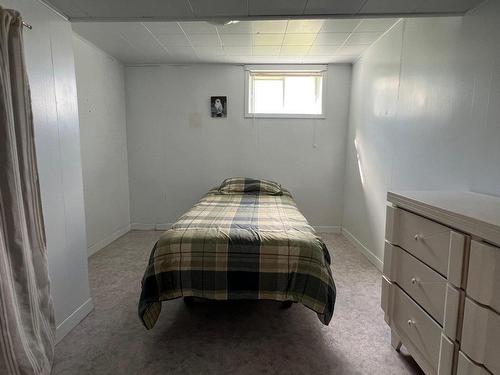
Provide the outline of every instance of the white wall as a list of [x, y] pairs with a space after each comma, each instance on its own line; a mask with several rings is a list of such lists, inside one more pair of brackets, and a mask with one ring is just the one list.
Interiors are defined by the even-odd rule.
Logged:
[[129, 190], [127, 151], [125, 95], [125, 72], [123, 64], [74, 33], [73, 40], [78, 97], [84, 190], [88, 252], [89, 256], [99, 250], [130, 230]]
[[[127, 67], [126, 72], [128, 149], [132, 223], [134, 228], [146, 228], [150, 225], [172, 223], [212, 187], [228, 176], [252, 176], [272, 179], [278, 181], [291, 190], [300, 208], [312, 225], [323, 226], [330, 230], [341, 225], [343, 198], [343, 179], [345, 164], [345, 143], [348, 113], [351, 69], [350, 65], [329, 65], [327, 85], [328, 116], [326, 120], [282, 119], [244, 119], [244, 71], [242, 66], [220, 65], [165, 66]], [[226, 95], [228, 99], [228, 118], [210, 118], [210, 95]]]
[[[383, 259], [386, 191], [391, 190], [467, 190], [500, 195], [500, 2], [491, 0], [464, 17], [444, 18], [416, 18], [402, 21], [366, 52], [353, 68], [353, 76], [345, 185], [344, 228], [379, 259]], [[359, 147], [356, 153], [354, 139]]]
[[33, 31], [25, 30], [24, 34], [27, 68], [30, 82], [41, 193], [47, 240], [49, 268], [51, 280], [51, 291], [54, 301], [58, 340], [75, 325], [92, 309], [88, 283], [83, 192], [77, 100], [72, 43], [72, 31], [69, 23], [36, 0], [2, 0], [2, 6], [19, 10], [24, 19], [33, 26]]

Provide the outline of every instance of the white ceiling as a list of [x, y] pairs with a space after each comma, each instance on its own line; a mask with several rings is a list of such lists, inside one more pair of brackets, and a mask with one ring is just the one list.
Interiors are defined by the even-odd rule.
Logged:
[[370, 18], [372, 19], [286, 20], [245, 21], [229, 25], [216, 25], [204, 21], [184, 22], [72, 22], [73, 30], [100, 48], [126, 64], [191, 63], [319, 63], [352, 62], [368, 47], [397, 22], [398, 18]]
[[399, 16], [413, 14], [443, 14], [464, 13], [480, 3], [484, 0], [43, 0], [73, 20], [142, 20], [146, 19], [167, 20], [205, 20], [213, 18], [230, 17], [236, 17], [241, 20], [247, 17], [264, 17], [281, 16], [288, 18], [319, 15], [325, 18], [344, 16], [351, 16], [363, 17], [376, 15], [381, 16]]

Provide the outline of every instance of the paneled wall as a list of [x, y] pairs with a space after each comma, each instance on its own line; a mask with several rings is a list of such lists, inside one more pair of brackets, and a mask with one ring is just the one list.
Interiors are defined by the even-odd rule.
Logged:
[[74, 34], [73, 43], [75, 58], [82, 153], [82, 160], [88, 251], [89, 256], [130, 230], [129, 191], [126, 128], [125, 87], [125, 70], [123, 64], [80, 37]]
[[[351, 65], [330, 65], [328, 69], [327, 88], [327, 119], [244, 119], [244, 69], [240, 65], [201, 65], [178, 66], [127, 67], [126, 72], [127, 110], [127, 128], [132, 226], [136, 228], [166, 227], [173, 222], [211, 188], [230, 176], [252, 176], [272, 179], [280, 182], [292, 192], [299, 207], [312, 224], [323, 230], [340, 230], [343, 201], [343, 181], [345, 162], [345, 146], [351, 73]], [[228, 99], [228, 118], [210, 118], [210, 99], [212, 95], [226, 95]]]
[[345, 184], [344, 229], [359, 241], [360, 246], [380, 267], [383, 254], [386, 194], [388, 190], [469, 190], [500, 196], [500, 2], [491, 0], [463, 17], [441, 18], [417, 18], [403, 20], [367, 51], [354, 66], [353, 71]]

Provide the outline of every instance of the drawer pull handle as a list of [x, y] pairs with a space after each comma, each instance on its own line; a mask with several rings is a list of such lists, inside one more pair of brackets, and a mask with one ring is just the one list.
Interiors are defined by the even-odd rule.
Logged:
[[410, 328], [414, 326], [415, 324], [415, 322], [411, 319], [409, 319], [407, 323]]
[[422, 241], [424, 237], [422, 234], [415, 234], [414, 239], [416, 241]]
[[415, 277], [414, 276], [411, 280], [411, 284], [413, 285], [417, 285], [419, 284], [419, 280]]

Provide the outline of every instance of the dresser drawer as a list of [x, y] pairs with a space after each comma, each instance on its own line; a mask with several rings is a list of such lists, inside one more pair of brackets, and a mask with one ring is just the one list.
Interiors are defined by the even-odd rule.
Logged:
[[478, 302], [485, 305], [490, 306], [495, 310], [500, 312], [500, 249], [487, 244], [475, 241], [471, 241], [471, 245], [467, 287], [467, 295]]
[[490, 375], [490, 373], [483, 367], [474, 363], [470, 359], [465, 356], [460, 350], [458, 358], [457, 375]]
[[470, 299], [466, 297], [463, 323], [461, 345], [461, 350], [475, 362], [482, 364], [490, 371], [494, 374], [500, 374], [500, 315], [493, 311], [485, 307], [479, 305]]
[[387, 206], [386, 239], [394, 245], [397, 245], [403, 248], [448, 279], [451, 283], [458, 287], [462, 286], [462, 273], [466, 236], [442, 225], [423, 217], [395, 207]]
[[454, 344], [442, 334], [442, 330], [439, 324], [435, 321], [398, 286], [390, 282], [384, 277], [382, 284], [382, 305], [386, 315], [386, 320], [390, 326], [392, 331], [399, 337], [410, 353], [426, 374], [438, 374], [438, 369], [440, 375], [447, 375], [452, 373], [452, 365], [455, 349]]
[[386, 243], [384, 257], [384, 274], [404, 290], [416, 301], [439, 323], [443, 326], [445, 304], [446, 288], [447, 281], [444, 277], [399, 247]]

